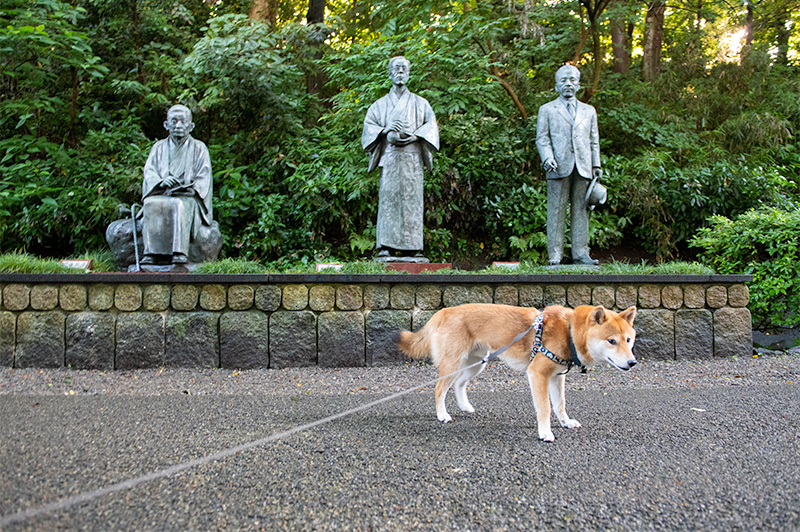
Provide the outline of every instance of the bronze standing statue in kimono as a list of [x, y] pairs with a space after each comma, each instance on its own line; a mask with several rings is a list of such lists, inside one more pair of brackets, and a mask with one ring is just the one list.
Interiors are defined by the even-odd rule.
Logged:
[[407, 89], [411, 63], [401, 55], [388, 61], [389, 76], [393, 85], [389, 93], [372, 104], [365, 118], [361, 142], [363, 149], [369, 153], [369, 172], [380, 167], [380, 177], [377, 234], [378, 260], [398, 260], [396, 256], [420, 262], [427, 261], [422, 257], [424, 208], [423, 203], [423, 168], [432, 169], [433, 153], [439, 149], [439, 133], [435, 115], [428, 101]]

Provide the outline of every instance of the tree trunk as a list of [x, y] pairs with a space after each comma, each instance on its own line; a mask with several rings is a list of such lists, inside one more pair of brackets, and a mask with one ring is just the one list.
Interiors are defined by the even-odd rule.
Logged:
[[612, 41], [613, 65], [612, 70], [616, 73], [624, 74], [628, 72], [630, 65], [630, 51], [626, 23], [621, 19], [610, 20], [610, 30]]
[[663, 37], [664, 16], [666, 5], [662, 0], [654, 0], [649, 4], [645, 21], [645, 32], [643, 42], [643, 69], [644, 79], [648, 81], [653, 81], [657, 79], [660, 73]]
[[593, 53], [593, 61], [594, 65], [591, 85], [584, 93], [584, 101], [588, 102], [598, 89], [601, 76], [602, 64], [603, 63], [601, 50], [600, 33], [597, 22], [596, 21], [592, 23]]
[[320, 24], [324, 23], [326, 4], [326, 0], [309, 0], [308, 5], [308, 10], [306, 18], [309, 25], [314, 24]]
[[145, 83], [141, 47], [141, 38], [139, 30], [139, 16], [137, 0], [133, 0], [132, 5], [132, 21], [133, 41], [137, 66], [137, 81], [144, 86]]
[[248, 15], [250, 19], [267, 23], [271, 26], [275, 26], [277, 22], [277, 11], [276, 0], [253, 0], [250, 11]]
[[745, 37], [745, 45], [749, 47], [752, 45], [753, 37], [754, 21], [754, 17], [752, 3], [748, 1], [746, 8], [746, 14]]
[[75, 128], [76, 121], [78, 93], [79, 89], [79, 84], [77, 72], [77, 68], [73, 66], [70, 69], [72, 84], [72, 96], [70, 106], [69, 135], [70, 144], [74, 147], [77, 144]]
[[776, 8], [775, 22], [774, 26], [776, 33], [776, 39], [777, 49], [776, 62], [784, 66], [788, 65], [788, 51], [789, 47], [790, 31], [787, 27], [787, 23], [790, 15], [790, 8], [785, 5]]

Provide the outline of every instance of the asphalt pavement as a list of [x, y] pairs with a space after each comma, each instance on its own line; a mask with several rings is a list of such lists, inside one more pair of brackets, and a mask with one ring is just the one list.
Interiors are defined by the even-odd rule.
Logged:
[[[568, 413], [584, 425], [576, 430], [555, 428], [555, 443], [538, 442], [530, 395], [527, 390], [471, 393], [475, 414], [460, 414], [453, 401], [449, 407], [455, 422], [445, 425], [436, 421], [431, 390], [420, 391], [273, 442], [54, 510], [36, 512], [37, 508], [275, 434], [369, 402], [380, 395], [254, 395], [72, 396], [0, 395], [0, 527], [4, 530], [679, 530], [800, 530], [800, 383], [759, 385], [655, 389], [567, 390]], [[34, 515], [17, 521], [14, 516], [28, 508]]]

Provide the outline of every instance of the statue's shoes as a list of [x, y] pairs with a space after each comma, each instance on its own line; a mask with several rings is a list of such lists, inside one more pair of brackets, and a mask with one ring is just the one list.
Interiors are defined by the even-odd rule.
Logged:
[[599, 260], [593, 259], [591, 257], [587, 256], [585, 257], [580, 257], [573, 260], [573, 264], [582, 265], [592, 265], [594, 266], [599, 265]]
[[155, 263], [154, 259], [152, 255], [146, 255], [140, 260], [140, 264], [151, 265]]
[[179, 253], [174, 253], [172, 259], [172, 263], [175, 264], [184, 264], [189, 263], [188, 258], [185, 254]]

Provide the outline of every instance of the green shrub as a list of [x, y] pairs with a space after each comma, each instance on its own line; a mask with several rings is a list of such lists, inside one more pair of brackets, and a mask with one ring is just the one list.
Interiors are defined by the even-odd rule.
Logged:
[[750, 287], [750, 308], [753, 314], [753, 320], [755, 328], [767, 330], [783, 327], [794, 327], [800, 324], [800, 210], [787, 211], [769, 207], [749, 211], [732, 220], [722, 216], [710, 217], [711, 227], [701, 228], [691, 241], [691, 245], [703, 249], [700, 255], [701, 260], [722, 274], [753, 274], [753, 281]]

